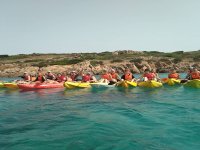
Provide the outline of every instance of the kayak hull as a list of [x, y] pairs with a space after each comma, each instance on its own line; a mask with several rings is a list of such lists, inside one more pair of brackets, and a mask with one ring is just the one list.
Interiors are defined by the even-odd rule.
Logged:
[[182, 80], [171, 78], [167, 78], [167, 79], [163, 81], [163, 83], [169, 85], [169, 86], [180, 85], [181, 81]]
[[91, 86], [95, 88], [104, 88], [115, 87], [115, 84], [111, 85], [110, 85], [107, 83], [98, 82], [96, 83], [90, 83]]
[[64, 85], [65, 88], [69, 89], [82, 88], [87, 88], [91, 87], [90, 83], [74, 82], [65, 82]]
[[200, 88], [200, 80], [198, 79], [193, 79], [195, 80], [191, 80], [185, 83], [184, 86], [188, 87], [199, 88]]
[[138, 86], [142, 87], [153, 88], [157, 88], [162, 86], [163, 84], [160, 82], [155, 81], [151, 80], [150, 81], [146, 81], [140, 82], [139, 81]]
[[30, 89], [44, 89], [59, 88], [64, 88], [63, 83], [57, 83], [53, 84], [47, 83], [49, 84], [40, 83], [37, 83], [33, 84], [18, 84], [18, 87], [21, 89], [25, 89], [23, 90]]
[[131, 87], [135, 87], [138, 85], [136, 84], [138, 83], [129, 81], [123, 80], [125, 81], [122, 81], [116, 84], [118, 85], [115, 86], [120, 87], [127, 88]]
[[15, 89], [18, 88], [18, 87], [17, 83], [4, 83], [3, 85], [5, 86], [3, 87]]
[[4, 87], [4, 83], [0, 82], [0, 88], [3, 88]]

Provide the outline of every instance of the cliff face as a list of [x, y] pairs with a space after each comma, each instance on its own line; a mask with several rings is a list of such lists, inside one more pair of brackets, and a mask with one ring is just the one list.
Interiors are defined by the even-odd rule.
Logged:
[[[103, 69], [108, 69], [112, 68], [116, 69], [118, 73], [122, 73], [125, 68], [129, 68], [134, 73], [141, 73], [146, 69], [155, 69], [159, 72], [162, 73], [169, 72], [170, 69], [173, 68], [177, 69], [178, 72], [186, 72], [189, 67], [190, 66], [194, 66], [198, 68], [200, 68], [200, 64], [196, 63], [186, 62], [181, 62], [176, 64], [174, 63], [164, 62], [160, 61], [150, 62], [146, 61], [136, 62], [131, 62], [125, 61], [121, 62], [111, 63], [108, 61], [104, 61], [103, 64], [92, 65], [90, 61], [85, 61], [80, 63], [71, 65], [52, 65], [44, 67], [41, 67], [44, 73], [48, 71], [51, 71], [55, 73], [59, 73], [64, 72], [68, 73], [73, 70], [78, 71], [82, 69], [87, 71], [91, 71], [95, 74], [99, 74], [101, 73]], [[13, 63], [15, 64], [4, 64], [0, 65], [0, 77], [16, 77], [21, 75], [25, 72], [27, 72], [33, 75], [35, 75], [40, 67], [28, 65], [21, 65], [17, 64]]]
[[100, 74], [103, 69], [108, 69], [112, 68], [116, 69], [121, 74], [125, 68], [129, 68], [134, 73], [142, 73], [146, 69], [156, 69], [159, 73], [169, 72], [170, 68], [175, 68], [179, 72], [183, 72], [187, 71], [188, 67], [191, 66], [198, 67], [196, 68], [200, 69], [200, 51], [186, 52], [181, 51], [170, 53], [159, 52], [155, 51], [149, 52], [141, 51], [125, 50], [123, 51], [108, 52], [96, 53], [86, 53], [64, 54], [35, 54], [25, 55], [23, 54], [11, 56], [5, 55], [0, 55], [0, 77], [14, 77], [22, 75], [25, 71], [33, 75], [36, 74], [39, 68], [43, 68], [42, 69], [44, 73], [50, 70], [55, 73], [64, 72], [69, 72], [75, 70], [79, 70], [83, 69], [85, 70], [94, 72], [94, 74]]

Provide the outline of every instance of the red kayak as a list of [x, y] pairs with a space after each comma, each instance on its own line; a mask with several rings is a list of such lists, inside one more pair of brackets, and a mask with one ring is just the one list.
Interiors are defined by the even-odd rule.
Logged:
[[63, 83], [36, 83], [32, 84], [18, 84], [18, 87], [21, 89], [42, 89], [57, 88], [64, 88]]

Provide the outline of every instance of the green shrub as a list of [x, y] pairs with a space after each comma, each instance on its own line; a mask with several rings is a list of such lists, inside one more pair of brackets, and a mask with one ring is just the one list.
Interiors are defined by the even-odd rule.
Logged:
[[174, 58], [173, 62], [176, 63], [178, 63], [182, 61], [182, 58], [180, 57], [176, 57], [178, 58]]
[[40, 62], [44, 60], [41, 59], [31, 59], [23, 61], [26, 63], [33, 62]]
[[109, 62], [113, 63], [122, 62], [124, 61], [121, 59], [114, 59]]
[[68, 65], [75, 64], [85, 61], [82, 59], [63, 59], [61, 60], [56, 61], [52, 61], [48, 64], [51, 65]]
[[97, 61], [94, 60], [90, 61], [90, 63], [92, 66], [103, 65], [103, 62], [101, 61]]
[[134, 63], [137, 62], [137, 63], [141, 63], [143, 59], [141, 58], [136, 58], [129, 61], [129, 62], [133, 63], [134, 61]]

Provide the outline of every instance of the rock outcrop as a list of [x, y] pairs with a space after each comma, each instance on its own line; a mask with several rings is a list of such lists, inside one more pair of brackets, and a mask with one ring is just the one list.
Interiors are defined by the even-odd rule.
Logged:
[[[133, 73], [140, 73], [144, 72], [145, 69], [155, 69], [159, 72], [161, 73], [168, 72], [171, 68], [175, 68], [178, 72], [182, 72], [187, 71], [188, 67], [190, 66], [194, 66], [198, 68], [200, 68], [200, 64], [192, 62], [187, 62], [173, 63], [170, 61], [166, 62], [162, 61], [151, 61], [143, 60], [140, 62], [134, 62], [126, 61], [114, 63], [110, 63], [109, 61], [103, 61], [103, 64], [98, 64], [94, 66], [89, 62], [91, 61], [84, 61], [80, 63], [71, 65], [55, 65], [44, 67], [41, 68], [44, 73], [48, 71], [51, 71], [55, 73], [64, 72], [68, 73], [69, 72], [74, 70], [76, 71], [80, 70], [91, 71], [95, 74], [99, 74], [101, 73], [103, 69], [108, 69], [115, 68], [118, 73], [122, 73], [126, 68], [130, 68]], [[27, 72], [33, 75], [35, 75], [40, 67], [36, 67], [29, 65], [22, 65], [15, 63], [11, 63], [13, 64], [1, 64], [0, 67], [0, 77], [16, 77], [21, 75], [25, 72]]]

